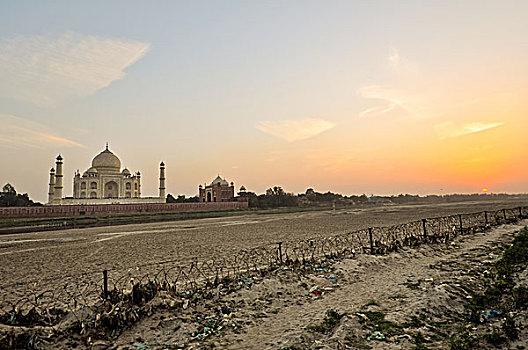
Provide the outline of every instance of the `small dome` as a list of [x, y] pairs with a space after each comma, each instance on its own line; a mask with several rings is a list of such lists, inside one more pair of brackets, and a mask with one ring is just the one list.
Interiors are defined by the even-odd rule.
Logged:
[[123, 175], [131, 175], [131, 172], [126, 168], [124, 168], [122, 172]]
[[219, 176], [217, 176], [211, 183], [211, 185], [220, 184], [222, 184], [222, 181], [226, 181], [224, 180]]
[[93, 158], [92, 163], [92, 167], [97, 169], [99, 172], [112, 173], [119, 173], [120, 171], [121, 163], [118, 157], [106, 148], [106, 149]]
[[224, 179], [223, 179], [219, 176], [218, 176], [211, 182], [211, 186], [214, 185], [229, 186], [229, 183]]
[[246, 188], [243, 186], [241, 186], [240, 189], [241, 192], [246, 191]]
[[94, 167], [89, 168], [86, 172], [86, 173], [91, 174], [96, 174], [98, 172], [96, 168]]

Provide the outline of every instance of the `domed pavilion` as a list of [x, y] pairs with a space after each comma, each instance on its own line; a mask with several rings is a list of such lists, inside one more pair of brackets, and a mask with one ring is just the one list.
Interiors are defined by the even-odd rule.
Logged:
[[202, 185], [199, 185], [199, 198], [200, 202], [228, 202], [235, 201], [234, 192], [234, 182], [229, 183], [226, 179], [224, 179], [218, 175], [209, 185], [205, 184], [202, 188]]
[[[139, 171], [132, 173], [127, 168], [121, 169], [121, 160], [111, 151], [110, 151], [107, 144], [105, 149], [94, 157], [91, 163], [91, 167], [82, 173], [76, 170], [73, 181], [73, 198], [62, 198], [62, 158], [60, 155], [56, 160], [61, 162], [56, 171], [53, 168], [50, 177], [49, 204], [85, 204], [134, 203], [141, 199], [147, 199], [149, 198], [141, 198], [141, 175]], [[160, 165], [160, 193], [159, 197], [153, 197], [149, 199], [156, 199], [154, 202], [165, 202], [165, 167], [162, 161]], [[60, 179], [60, 190], [56, 183]]]
[[139, 172], [132, 174], [127, 168], [121, 169], [121, 161], [114, 153], [109, 150], [107, 145], [105, 149], [93, 158], [90, 168], [85, 171], [82, 175], [76, 171], [74, 178], [73, 197], [77, 199], [91, 198], [92, 199], [106, 198], [110, 199], [121, 198], [137, 198], [141, 197], [141, 177]]

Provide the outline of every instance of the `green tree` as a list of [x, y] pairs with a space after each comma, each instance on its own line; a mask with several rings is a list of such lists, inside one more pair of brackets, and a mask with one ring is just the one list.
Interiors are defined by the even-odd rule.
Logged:
[[30, 206], [43, 205], [40, 203], [36, 203], [31, 200], [27, 194], [28, 193], [22, 194], [17, 194], [15, 187], [8, 183], [2, 187], [2, 191], [0, 194], [0, 206], [6, 207], [21, 206]]

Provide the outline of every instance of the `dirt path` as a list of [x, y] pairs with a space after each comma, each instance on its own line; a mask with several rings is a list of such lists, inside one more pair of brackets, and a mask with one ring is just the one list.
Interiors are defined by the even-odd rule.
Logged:
[[[277, 314], [271, 314], [260, 322], [247, 328], [244, 334], [226, 336], [220, 343], [230, 348], [260, 349], [263, 343], [271, 348], [285, 347], [297, 344], [318, 346], [335, 350], [338, 341], [344, 342], [337, 333], [334, 338], [325, 339], [326, 345], [322, 342], [318, 344], [316, 339], [311, 345], [302, 340], [308, 325], [322, 323], [326, 310], [331, 309], [352, 315], [356, 312], [370, 310], [384, 310], [389, 320], [396, 322], [408, 321], [409, 317], [418, 313], [425, 307], [430, 313], [432, 308], [443, 306], [449, 297], [446, 292], [461, 275], [461, 271], [452, 272], [429, 267], [455, 260], [469, 264], [481, 259], [483, 252], [487, 252], [490, 248], [506, 240], [511, 240], [510, 232], [522, 227], [523, 225], [503, 226], [486, 233], [464, 238], [459, 247], [453, 245], [449, 250], [434, 246], [392, 254], [385, 257], [362, 256], [353, 260], [349, 259], [336, 264], [334, 274], [339, 277], [340, 287], [322, 297], [302, 304], [285, 305]], [[375, 349], [401, 348], [405, 341], [400, 343], [368, 342]], [[409, 288], [406, 284], [426, 280], [416, 289]], [[368, 308], [362, 307], [374, 301], [378, 306]], [[342, 323], [357, 323], [355, 319], [346, 320]], [[337, 331], [346, 332], [345, 328]]]
[[[274, 276], [244, 282], [237, 292], [227, 294], [214, 301], [200, 303], [176, 314], [170, 310], [153, 315], [122, 334], [114, 346], [120, 349], [135, 349], [141, 346], [151, 349], [174, 348], [277, 349], [337, 349], [342, 348], [405, 349], [426, 343], [428, 348], [448, 348], [446, 340], [454, 331], [452, 326], [446, 323], [446, 319], [460, 319], [464, 311], [463, 304], [469, 298], [466, 286], [471, 285], [474, 290], [480, 288], [480, 281], [486, 267], [499, 257], [498, 247], [513, 239], [512, 233], [527, 224], [526, 220], [516, 225], [500, 226], [487, 232], [459, 237], [449, 244], [430, 245], [381, 256], [362, 255], [337, 262], [331, 266], [320, 266], [319, 272], [306, 274], [284, 270], [277, 271]], [[324, 319], [328, 310], [335, 310], [340, 314], [346, 314], [331, 329], [326, 326]], [[379, 327], [386, 341], [368, 340]], [[371, 315], [382, 315], [381, 328], [368, 320]], [[215, 333], [207, 329], [212, 323], [216, 324]], [[314, 290], [323, 291], [321, 296], [314, 295]]]

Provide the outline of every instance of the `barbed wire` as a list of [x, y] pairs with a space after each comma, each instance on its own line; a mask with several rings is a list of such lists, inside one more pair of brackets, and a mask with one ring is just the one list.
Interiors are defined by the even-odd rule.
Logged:
[[[161, 293], [167, 294], [175, 305], [180, 305], [184, 299], [191, 299], [198, 295], [211, 295], [221, 286], [243, 285], [252, 276], [261, 276], [280, 267], [309, 269], [331, 258], [361, 254], [385, 254], [407, 247], [411, 248], [426, 243], [448, 243], [456, 236], [485, 231], [493, 226], [514, 222], [528, 217], [527, 207], [518, 207], [497, 210], [424, 219], [390, 226], [368, 228], [346, 233], [296, 241], [281, 242], [239, 251], [229, 255], [221, 255], [202, 261], [196, 257], [188, 264], [182, 265], [180, 260], [174, 259], [145, 263], [124, 269], [109, 269], [103, 274], [99, 271], [44, 278], [19, 285], [15, 292], [20, 297], [14, 301], [3, 301], [0, 310], [0, 324], [15, 326], [56, 326], [61, 324], [83, 335], [101, 327], [113, 333], [136, 321], [149, 310], [145, 309], [148, 302]], [[144, 268], [157, 267], [154, 271], [145, 273]]]

